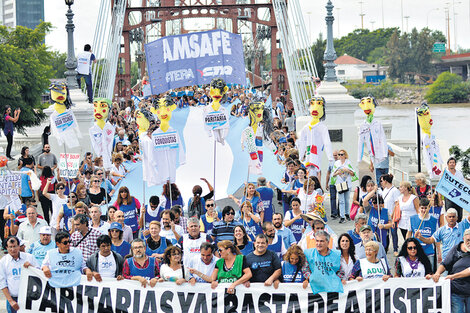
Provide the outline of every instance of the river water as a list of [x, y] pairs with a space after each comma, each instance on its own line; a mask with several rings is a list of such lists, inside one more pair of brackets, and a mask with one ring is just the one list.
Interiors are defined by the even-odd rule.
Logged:
[[[470, 147], [470, 103], [463, 104], [459, 104], [436, 104], [430, 105], [431, 114], [433, 121], [432, 132], [438, 140], [445, 141], [449, 146], [454, 145], [458, 145], [462, 149], [466, 149]], [[415, 111], [416, 105], [389, 105], [385, 104], [377, 107], [375, 114], [376, 118], [380, 119], [382, 123], [392, 123], [392, 131], [391, 138], [395, 140], [416, 140], [416, 118]], [[356, 125], [360, 125], [363, 121], [365, 115], [359, 107], [354, 114]]]

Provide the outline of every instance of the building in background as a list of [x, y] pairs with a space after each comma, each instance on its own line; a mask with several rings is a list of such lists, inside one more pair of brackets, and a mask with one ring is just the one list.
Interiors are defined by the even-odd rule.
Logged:
[[0, 24], [9, 27], [24, 26], [33, 29], [42, 21], [44, 21], [44, 0], [2, 0], [0, 3]]
[[339, 82], [346, 82], [352, 80], [364, 80], [364, 79], [368, 82], [377, 82], [381, 80], [386, 78], [386, 71], [388, 68], [388, 66], [381, 66], [377, 64], [370, 64], [364, 61], [345, 54], [337, 58], [334, 62], [337, 66], [336, 71]]

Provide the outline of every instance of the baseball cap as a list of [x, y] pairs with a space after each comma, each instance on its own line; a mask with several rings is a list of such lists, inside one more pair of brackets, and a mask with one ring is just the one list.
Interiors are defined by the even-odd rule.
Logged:
[[51, 227], [49, 226], [42, 226], [40, 229], [39, 234], [45, 234], [52, 235]]
[[360, 232], [365, 231], [363, 230], [368, 230], [372, 231], [372, 229], [370, 225], [364, 225], [360, 228]]
[[111, 223], [109, 230], [116, 229], [122, 231], [123, 231], [122, 226], [121, 224], [117, 222], [112, 222], [114, 223]]

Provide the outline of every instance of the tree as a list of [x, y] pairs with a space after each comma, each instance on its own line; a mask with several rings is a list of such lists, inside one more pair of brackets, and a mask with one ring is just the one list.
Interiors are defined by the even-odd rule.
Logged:
[[45, 46], [44, 41], [46, 33], [51, 29], [52, 24], [43, 22], [34, 29], [18, 26], [12, 30], [4, 26], [0, 26], [0, 109], [2, 114], [8, 104], [13, 109], [20, 107], [22, 111], [19, 121], [14, 125], [20, 132], [24, 132], [24, 127], [39, 125], [45, 116], [42, 111], [41, 96], [48, 88], [50, 77], [54, 76], [51, 64], [52, 56]]
[[323, 61], [324, 53], [326, 49], [326, 39], [323, 39], [323, 35], [320, 32], [319, 36], [316, 41], [312, 46], [311, 49], [312, 55], [314, 59], [316, 68], [320, 79], [324, 79], [323, 78], [325, 74], [325, 70], [323, 66]]
[[438, 77], [435, 82], [431, 85], [428, 91], [425, 96], [425, 99], [430, 103], [450, 103], [463, 102], [468, 101], [468, 96], [470, 91], [468, 85], [464, 83], [462, 79], [459, 75], [448, 72], [442, 72]]
[[456, 159], [457, 162], [461, 162], [462, 164], [462, 172], [464, 176], [467, 180], [470, 176], [470, 148], [469, 148], [465, 151], [461, 149], [460, 150], [460, 146], [454, 145], [449, 148], [449, 154]]
[[52, 54], [52, 59], [51, 61], [52, 69], [54, 73], [52, 77], [50, 78], [65, 78], [65, 74], [64, 74], [67, 69], [65, 66], [67, 55], [66, 53], [62, 53], [58, 51], [54, 51], [50, 54]]

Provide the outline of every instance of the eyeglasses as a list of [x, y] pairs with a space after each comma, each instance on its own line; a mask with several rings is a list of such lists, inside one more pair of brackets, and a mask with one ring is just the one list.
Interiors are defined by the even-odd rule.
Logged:
[[68, 240], [64, 240], [66, 241], [62, 241], [61, 244], [66, 245], [70, 244], [70, 241]]
[[103, 173], [97, 173], [97, 175], [103, 175]]
[[136, 246], [138, 247], [133, 247], [133, 249], [144, 249], [144, 246]]
[[407, 250], [417, 250], [417, 247], [415, 246], [409, 246], [408, 245]]
[[93, 182], [101, 182], [98, 180], [93, 180]]
[[120, 193], [129, 193], [127, 191], [123, 190], [124, 191], [120, 191]]
[[64, 187], [58, 187], [57, 190], [64, 190], [66, 188]]
[[75, 196], [69, 196], [69, 198], [73, 199], [77, 197]]
[[214, 207], [214, 204], [206, 204], [206, 207]]

